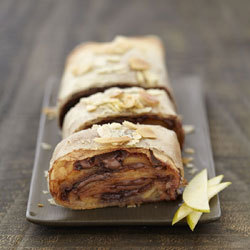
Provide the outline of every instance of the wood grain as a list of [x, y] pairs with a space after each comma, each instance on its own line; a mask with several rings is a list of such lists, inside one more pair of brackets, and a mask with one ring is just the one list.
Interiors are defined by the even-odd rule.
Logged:
[[[81, 249], [106, 248], [172, 249], [249, 249], [250, 239], [250, 198], [249, 194], [250, 184], [250, 60], [250, 4], [248, 0], [228, 0], [216, 1], [196, 0], [184, 1], [146, 0], [136, 1], [94, 0], [90, 1], [44, 0], [37, 1], [27, 0], [1, 0], [0, 5], [0, 72], [1, 76], [0, 89], [0, 164], [0, 248], [13, 249], [34, 248]], [[219, 221], [205, 225], [199, 225], [194, 233], [190, 232], [187, 227], [134, 227], [48, 228], [31, 224], [24, 218], [34, 157], [38, 123], [45, 82], [50, 76], [61, 77], [65, 56], [78, 43], [89, 40], [108, 41], [117, 34], [132, 35], [141, 35], [151, 33], [160, 35], [165, 42], [167, 63], [172, 83], [179, 77], [195, 74], [203, 78], [206, 92], [209, 123], [217, 173], [225, 175], [225, 179], [232, 181], [233, 185], [220, 195], [222, 207], [222, 217]]]

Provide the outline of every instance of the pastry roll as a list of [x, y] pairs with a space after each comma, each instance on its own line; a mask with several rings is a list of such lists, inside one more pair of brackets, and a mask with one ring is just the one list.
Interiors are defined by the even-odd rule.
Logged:
[[164, 200], [175, 200], [179, 192], [180, 188], [184, 183], [184, 178], [180, 147], [175, 133], [172, 131], [157, 125], [136, 125], [126, 121], [122, 124], [116, 123], [100, 125], [94, 125], [92, 128], [75, 133], [60, 142], [55, 149], [51, 160], [49, 174], [49, 186], [51, 194], [57, 204], [73, 209], [91, 209], [112, 206], [116, 206], [137, 205], [146, 202], [152, 202]]
[[147, 37], [136, 38], [118, 37], [109, 43], [101, 43], [91, 42], [80, 45], [73, 50], [67, 59], [58, 98], [59, 118], [60, 125], [62, 125], [64, 117], [68, 110], [76, 104], [81, 97], [86, 97], [92, 94], [103, 91], [108, 88], [113, 87], [127, 87], [136, 86], [146, 88], [155, 88], [164, 89], [168, 94], [171, 99], [173, 99], [172, 92], [168, 82], [168, 78], [164, 60], [164, 50], [160, 39], [154, 36], [145, 36]]
[[115, 122], [121, 123], [126, 120], [135, 123], [156, 125], [160, 125], [176, 132], [180, 145], [182, 146], [184, 138], [181, 121], [177, 115], [173, 104], [164, 90], [156, 89], [151, 89], [145, 90], [142, 88], [133, 87], [124, 89], [118, 88], [111, 88], [106, 90], [81, 99], [79, 103], [66, 114], [63, 125], [63, 137], [65, 138], [78, 131], [89, 128], [94, 124], [101, 124]]

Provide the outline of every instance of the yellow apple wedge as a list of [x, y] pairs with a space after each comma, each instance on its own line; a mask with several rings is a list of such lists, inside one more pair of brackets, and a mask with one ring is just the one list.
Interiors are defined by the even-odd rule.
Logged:
[[[172, 225], [176, 224], [177, 222], [181, 220], [189, 214], [194, 211], [193, 209], [189, 207], [184, 203], [183, 203], [176, 212], [174, 216], [172, 221]], [[224, 176], [222, 175], [218, 175], [220, 176], [217, 176], [208, 180], [208, 189], [212, 186], [220, 183]]]
[[[225, 183], [215, 184], [213, 185], [208, 187], [208, 198], [209, 200], [221, 191], [231, 184], [231, 182], [223, 182]], [[188, 214], [187, 218], [187, 222], [191, 230], [193, 231], [199, 220], [202, 214], [202, 212], [194, 211], [189, 214]]]
[[174, 216], [172, 221], [172, 225], [173, 225], [185, 217], [189, 214], [193, 212], [194, 210], [186, 205], [187, 204], [183, 203], [176, 212]]
[[183, 193], [183, 199], [186, 204], [187, 205], [191, 208], [197, 211], [209, 213], [210, 211], [208, 199], [207, 190], [207, 181], [208, 183], [207, 176], [207, 171], [208, 170], [204, 169], [192, 179], [186, 187]]
[[224, 177], [224, 175], [219, 175], [217, 176], [212, 178], [208, 180], [208, 188], [214, 185], [216, 185], [220, 183]]
[[212, 185], [214, 186], [209, 187], [208, 192], [208, 198], [209, 200], [213, 197], [218, 193], [227, 187], [232, 183], [230, 182], [224, 182], [216, 185]]

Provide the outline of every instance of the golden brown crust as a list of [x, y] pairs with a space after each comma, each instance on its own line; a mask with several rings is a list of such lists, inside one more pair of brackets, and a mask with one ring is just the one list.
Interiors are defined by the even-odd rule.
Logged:
[[[78, 46], [69, 56], [67, 60], [58, 98], [59, 117], [61, 124], [64, 116], [71, 106], [77, 103], [80, 97], [87, 96], [96, 89], [94, 93], [115, 86], [139, 86], [145, 88], [154, 88], [165, 89], [173, 100], [172, 92], [165, 67], [163, 46], [159, 38], [152, 36], [136, 38], [117, 37], [114, 41], [108, 43], [88, 43]], [[135, 59], [136, 64], [130, 65], [131, 59]]]

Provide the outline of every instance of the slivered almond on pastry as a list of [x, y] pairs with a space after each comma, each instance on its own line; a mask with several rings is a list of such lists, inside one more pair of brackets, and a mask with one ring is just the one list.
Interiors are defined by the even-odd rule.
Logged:
[[114, 97], [114, 98], [118, 97], [118, 98], [122, 96], [124, 92], [120, 89], [116, 89], [113, 93], [110, 94], [110, 97]]
[[43, 112], [47, 117], [50, 121], [51, 120], [57, 117], [57, 107], [44, 107], [42, 111], [43, 111]]
[[140, 134], [143, 138], [148, 138], [153, 139], [157, 138], [157, 137], [153, 131], [150, 127], [140, 127], [138, 128], [137, 128], [136, 132]]
[[155, 106], [159, 104], [159, 100], [157, 100], [157, 98], [149, 94], [147, 93], [149, 92], [143, 91], [140, 92], [140, 97], [143, 102], [151, 106]]
[[144, 76], [142, 72], [141, 71], [137, 71], [136, 74], [136, 78], [138, 82], [139, 83], [143, 83], [144, 81]]
[[130, 129], [136, 130], [137, 129], [137, 125], [133, 123], [128, 121], [124, 121], [123, 124], [125, 126]]
[[125, 121], [131, 122], [135, 124], [146, 124], [159, 125], [174, 131], [176, 133], [181, 146], [183, 145], [184, 137], [184, 133], [182, 129], [181, 121], [175, 111], [173, 104], [164, 90], [158, 90], [150, 89], [146, 90], [137, 87], [125, 88], [119, 88], [111, 88], [102, 92], [81, 99], [79, 103], [68, 112], [63, 123], [63, 136], [64, 138], [76, 132], [90, 127], [94, 124], [105, 124], [114, 122], [121, 123]]
[[144, 60], [140, 58], [133, 57], [129, 59], [129, 65], [132, 70], [137, 70], [139, 71], [148, 70], [150, 67], [149, 63]]
[[91, 112], [97, 109], [97, 106], [93, 105], [87, 105], [86, 107], [87, 111]]
[[[131, 136], [137, 133], [135, 129], [130, 129], [124, 125], [118, 126], [116, 122], [115, 124], [96, 125], [91, 128], [75, 133], [59, 143], [55, 150], [52, 158], [50, 162], [49, 179], [49, 190], [56, 204], [73, 209], [91, 209], [112, 206], [117, 206], [121, 207], [129, 205], [138, 205], [145, 202], [154, 202], [164, 200], [175, 200], [178, 195], [178, 190], [182, 187], [185, 182], [179, 144], [176, 136], [174, 132], [160, 126], [144, 125], [137, 125], [139, 131], [144, 131], [142, 134], [152, 137], [153, 133], [160, 136], [157, 140], [151, 140], [142, 137], [135, 141]], [[102, 138], [97, 138], [97, 130], [102, 131], [103, 126], [108, 127], [113, 134], [120, 134], [120, 137]], [[130, 140], [134, 140], [133, 144], [125, 143]]]
[[144, 78], [146, 81], [146, 82], [150, 87], [155, 85], [158, 81], [158, 79], [157, 75], [147, 70], [146, 70], [144, 71], [143, 72]]
[[80, 76], [85, 74], [89, 72], [93, 69], [93, 64], [89, 63], [89, 64], [80, 65], [76, 65], [72, 70], [73, 75], [76, 76]]
[[193, 157], [183, 157], [182, 160], [183, 164], [186, 165], [192, 162], [194, 159]]
[[123, 104], [125, 108], [129, 109], [133, 107], [134, 107], [136, 101], [134, 97], [135, 96], [129, 95], [127, 95], [124, 99], [124, 100]]
[[114, 43], [116, 44], [111, 44], [106, 48], [105, 52], [108, 54], [114, 54], [121, 55], [127, 52], [131, 47], [129, 44], [123, 43]]

